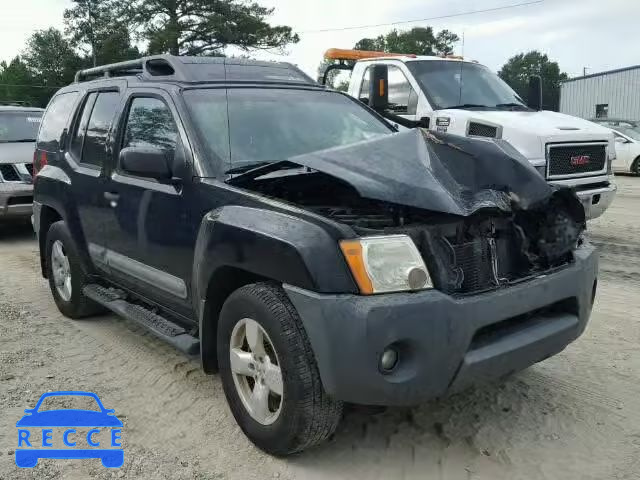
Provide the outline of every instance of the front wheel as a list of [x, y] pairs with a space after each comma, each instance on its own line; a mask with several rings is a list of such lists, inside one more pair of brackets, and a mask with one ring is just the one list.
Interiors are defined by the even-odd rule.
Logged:
[[285, 455], [300, 451], [322, 442], [334, 432], [341, 420], [343, 404], [329, 397], [323, 389], [313, 351], [297, 312], [280, 286], [264, 283], [258, 283], [245, 286], [232, 293], [223, 306], [218, 325], [217, 347], [219, 367], [225, 395], [235, 419], [248, 438], [262, 450], [275, 455]]
[[631, 168], [631, 173], [637, 176], [640, 176], [640, 157], [639, 157], [634, 160], [634, 161]]

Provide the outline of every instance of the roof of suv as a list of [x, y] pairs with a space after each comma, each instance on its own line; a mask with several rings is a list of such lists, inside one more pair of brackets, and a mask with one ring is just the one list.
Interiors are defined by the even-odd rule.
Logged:
[[318, 83], [295, 66], [289, 63], [279, 62], [267, 62], [235, 58], [217, 57], [198, 57], [163, 55], [156, 55], [129, 61], [97, 67], [77, 72], [75, 82], [80, 82], [117, 77], [134, 77], [143, 82], [187, 83], [191, 84], [204, 83], [214, 83], [289, 84], [321, 87]]

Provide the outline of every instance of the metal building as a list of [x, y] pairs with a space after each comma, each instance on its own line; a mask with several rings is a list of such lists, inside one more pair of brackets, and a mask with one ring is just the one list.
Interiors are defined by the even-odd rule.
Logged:
[[560, 104], [560, 112], [587, 119], [596, 118], [613, 118], [635, 120], [640, 120], [640, 65], [574, 78], [561, 83]]

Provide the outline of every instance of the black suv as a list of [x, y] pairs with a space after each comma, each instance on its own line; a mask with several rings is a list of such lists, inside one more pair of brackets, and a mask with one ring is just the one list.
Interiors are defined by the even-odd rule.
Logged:
[[157, 56], [78, 72], [75, 82], [57, 93], [47, 108], [37, 140], [34, 223], [39, 240], [41, 264], [59, 310], [76, 319], [106, 309], [141, 324], [188, 354], [198, 354], [205, 372], [219, 371], [230, 408], [243, 431], [259, 447], [278, 456], [302, 450], [327, 438], [339, 424], [344, 402], [374, 405], [413, 405], [480, 380], [508, 375], [559, 352], [585, 330], [595, 293], [598, 259], [584, 237], [584, 212], [573, 191], [550, 187], [507, 142], [431, 134], [421, 128], [398, 133], [379, 114], [345, 94], [323, 88], [292, 65], [228, 59]]

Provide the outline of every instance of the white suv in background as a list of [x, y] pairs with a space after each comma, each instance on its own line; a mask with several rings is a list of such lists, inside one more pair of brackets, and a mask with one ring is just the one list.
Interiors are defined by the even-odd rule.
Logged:
[[35, 141], [44, 109], [38, 108], [32, 108], [13, 105], [0, 105], [0, 221], [7, 219], [29, 219], [32, 213], [33, 191], [33, 159], [35, 148]]
[[640, 176], [640, 122], [628, 120], [612, 119], [593, 119], [592, 121], [613, 130], [615, 137], [615, 145], [617, 157], [612, 163], [613, 171], [621, 173], [631, 173]]

